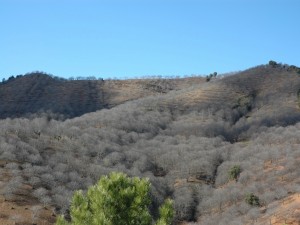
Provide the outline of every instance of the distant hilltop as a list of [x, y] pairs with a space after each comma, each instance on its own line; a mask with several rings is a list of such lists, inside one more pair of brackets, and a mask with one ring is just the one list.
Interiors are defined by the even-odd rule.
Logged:
[[[196, 85], [203, 85], [215, 80], [220, 84], [232, 86], [236, 85], [238, 80], [239, 89], [246, 88], [243, 91], [255, 90], [263, 84], [264, 89], [277, 89], [283, 85], [282, 80], [287, 83], [290, 79], [294, 80], [295, 75], [300, 73], [300, 68], [296, 66], [278, 63], [272, 60], [268, 64], [255, 67], [244, 71], [233, 73], [235, 76], [227, 76], [221, 81], [219, 78], [223, 76], [214, 72], [206, 76], [194, 76], [182, 78], [174, 77], [170, 79], [155, 77], [144, 79], [115, 80], [111, 79], [106, 80], [92, 76], [84, 77], [71, 77], [68, 79], [62, 78], [38, 71], [22, 75], [11, 76], [6, 81], [4, 78], [0, 86], [0, 118], [13, 118], [27, 116], [31, 114], [48, 113], [55, 117], [66, 118], [70, 118], [79, 116], [89, 112], [93, 112], [98, 110], [111, 108], [127, 101], [134, 100], [150, 96], [164, 95], [172, 91], [184, 90]], [[254, 81], [252, 87], [248, 80], [255, 79], [259, 80], [258, 84]], [[297, 79], [290, 85], [295, 86], [298, 84]], [[285, 88], [291, 90], [289, 86]], [[272, 77], [271, 81], [268, 80]]]

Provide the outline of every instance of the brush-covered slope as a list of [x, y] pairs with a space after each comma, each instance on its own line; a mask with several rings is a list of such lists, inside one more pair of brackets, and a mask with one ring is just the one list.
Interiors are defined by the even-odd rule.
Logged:
[[[157, 206], [167, 197], [174, 198], [176, 214], [175, 224], [179, 224], [183, 221], [198, 224], [252, 224], [258, 219], [265, 221], [275, 217], [274, 203], [286, 198], [290, 195], [299, 193], [300, 133], [300, 114], [298, 93], [300, 88], [300, 77], [296, 72], [283, 67], [259, 66], [232, 76], [226, 77], [188, 86], [186, 81], [168, 81], [180, 84], [186, 84], [185, 88], [142, 98], [120, 104], [110, 109], [101, 110], [63, 121], [49, 120], [43, 117], [28, 119], [21, 118], [0, 120], [0, 158], [2, 162], [0, 170], [7, 175], [1, 183], [0, 190], [6, 204], [15, 202], [18, 206], [24, 204], [41, 204], [57, 213], [68, 213], [69, 202], [73, 192], [79, 189], [84, 189], [96, 182], [99, 177], [112, 171], [122, 171], [132, 176], [148, 177], [152, 183], [151, 194], [154, 203], [151, 208], [153, 215], [157, 215]], [[250, 204], [244, 201], [251, 193], [258, 198], [258, 204]], [[241, 168], [235, 179], [231, 179], [228, 173], [235, 166]], [[28, 199], [19, 202], [25, 187]], [[117, 92], [121, 89], [114, 89], [117, 96], [123, 96]], [[297, 221], [297, 215], [293, 213], [292, 218]], [[6, 218], [13, 215], [13, 209], [11, 214], [7, 213]], [[118, 98], [114, 98], [116, 102], [123, 102]]]
[[56, 114], [63, 114], [70, 117], [81, 115], [87, 112], [91, 112], [106, 107], [107, 104], [104, 99], [104, 94], [102, 90], [103, 81], [67, 81], [55, 79], [45, 74], [35, 73], [11, 80], [5, 83], [0, 85], [0, 103], [1, 101], [0, 110], [1, 118], [26, 116], [26, 114], [39, 113], [45, 111], [52, 112]]
[[127, 101], [153, 95], [164, 94], [174, 89], [181, 89], [191, 85], [192, 83], [197, 84], [205, 82], [205, 78], [167, 79], [150, 79], [128, 80], [70, 80], [58, 79], [43, 73], [33, 73], [23, 76], [18, 76], [18, 78], [10, 79], [6, 82], [0, 83], [0, 118], [5, 118], [9, 117], [14, 118], [37, 113], [46, 112], [50, 112], [57, 115], [61, 115], [66, 118], [70, 118], [105, 108], [111, 108]]

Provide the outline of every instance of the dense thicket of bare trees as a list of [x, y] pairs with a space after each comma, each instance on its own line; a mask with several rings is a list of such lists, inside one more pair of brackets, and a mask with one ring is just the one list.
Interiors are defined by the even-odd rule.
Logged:
[[[277, 95], [268, 100], [267, 92], [262, 94], [252, 88], [243, 98], [234, 99], [230, 102], [197, 102], [190, 104], [177, 100], [185, 91], [174, 91], [164, 96], [154, 97], [128, 102], [108, 110], [106, 109], [64, 121], [50, 120], [44, 116], [36, 118], [5, 119], [0, 121], [0, 159], [7, 162], [4, 168], [11, 172], [13, 178], [7, 183], [4, 194], [8, 198], [13, 195], [21, 184], [30, 184], [33, 188], [32, 195], [45, 205], [53, 205], [62, 213], [66, 213], [69, 206], [70, 198], [75, 190], [85, 189], [99, 179], [101, 175], [114, 171], [122, 171], [132, 176], [149, 177], [152, 184], [151, 195], [154, 201], [152, 211], [155, 216], [158, 205], [168, 196], [174, 199], [177, 220], [195, 221], [199, 219], [206, 224], [226, 224], [230, 221], [239, 224], [257, 219], [261, 211], [245, 202], [245, 197], [252, 193], [259, 198], [260, 204], [266, 206], [274, 200], [282, 198], [293, 192], [299, 192], [300, 129], [300, 113], [298, 108], [291, 108], [285, 105], [284, 99], [297, 100], [297, 96], [282, 91], [281, 96]], [[247, 75], [240, 74], [220, 80], [233, 83]], [[232, 179], [229, 173], [235, 165], [239, 167], [239, 173]], [[300, 88], [297, 83], [288, 90]], [[271, 107], [268, 112], [263, 110], [265, 106]], [[193, 87], [188, 91], [193, 91], [200, 87]], [[288, 87], [282, 87], [283, 91]], [[278, 109], [279, 104], [282, 108]]]

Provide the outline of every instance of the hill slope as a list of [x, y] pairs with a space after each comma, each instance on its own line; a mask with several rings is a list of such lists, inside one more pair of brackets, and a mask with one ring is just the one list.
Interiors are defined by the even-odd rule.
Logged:
[[13, 118], [23, 116], [30, 114], [45, 112], [51, 112], [55, 114], [59, 114], [65, 117], [70, 118], [82, 115], [86, 113], [107, 108], [111, 108], [127, 101], [153, 95], [164, 94], [174, 89], [181, 89], [192, 84], [197, 84], [205, 82], [204, 78], [171, 79], [133, 80], [70, 80], [56, 79], [42, 73], [33, 73], [10, 80], [0, 85], [0, 118], [4, 118], [9, 117]]
[[[156, 82], [166, 82], [159, 80], [136, 81], [114, 81], [115, 89], [111, 88], [110, 104], [115, 107], [90, 113], [64, 121], [48, 120], [44, 117], [27, 119], [21, 118], [0, 120], [0, 158], [3, 162], [0, 171], [6, 175], [0, 186], [1, 193], [9, 204], [23, 198], [21, 190], [26, 187], [26, 196], [36, 201], [25, 203], [35, 205], [39, 202], [57, 213], [67, 213], [70, 198], [74, 190], [85, 189], [102, 175], [114, 171], [122, 171], [132, 176], [149, 177], [152, 184], [151, 195], [153, 199], [152, 213], [156, 215], [158, 206], [167, 196], [175, 199], [176, 223], [188, 221], [198, 224], [252, 224], [274, 218], [279, 212], [273, 208], [273, 203], [299, 192], [300, 128], [300, 114], [298, 93], [300, 89], [300, 79], [298, 73], [280, 67], [260, 66], [231, 76], [205, 82], [200, 78], [196, 79], [199, 83], [189, 80], [170, 80], [164, 87], [171, 83], [174, 87], [162, 94]], [[245, 203], [245, 197], [251, 193], [259, 198], [259, 207]], [[241, 170], [235, 180], [230, 179], [227, 172], [237, 165]], [[131, 82], [137, 88], [131, 93], [136, 93], [135, 98], [120, 91], [131, 89]], [[139, 93], [145, 86], [152, 90], [145, 95]], [[49, 216], [49, 212], [43, 212], [43, 220]], [[293, 221], [298, 221], [297, 215], [293, 215]], [[54, 221], [50, 213], [49, 224]], [[105, 93], [105, 81], [101, 90]]]

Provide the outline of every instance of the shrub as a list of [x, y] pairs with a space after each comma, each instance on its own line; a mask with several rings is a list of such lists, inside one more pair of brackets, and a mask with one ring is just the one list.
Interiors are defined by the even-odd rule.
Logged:
[[213, 72], [215, 73], [211, 73], [211, 74], [206, 76], [206, 81], [209, 82], [214, 76], [214, 79], [217, 75], [217, 72]]
[[270, 60], [269, 63], [270, 66], [275, 67], [278, 65], [276, 61]]
[[228, 175], [230, 180], [237, 180], [238, 177], [241, 172], [241, 169], [239, 165], [234, 165], [236, 166], [231, 167], [229, 171], [228, 170]]
[[[152, 218], [148, 208], [151, 202], [149, 197], [150, 183], [147, 179], [131, 178], [122, 173], [117, 173], [113, 172], [108, 176], [104, 176], [99, 180], [97, 184], [89, 188], [85, 196], [82, 191], [76, 191], [72, 199], [70, 212], [71, 222], [67, 222], [61, 215], [57, 220], [56, 225], [136, 225], [148, 225], [152, 224]], [[156, 224], [159, 225], [167, 225], [171, 224], [174, 212], [173, 211], [172, 200], [166, 200], [164, 204], [160, 207], [160, 217]]]
[[252, 206], [260, 206], [260, 202], [259, 197], [255, 195], [252, 193], [248, 194], [247, 194], [245, 198], [246, 203], [247, 203]]

